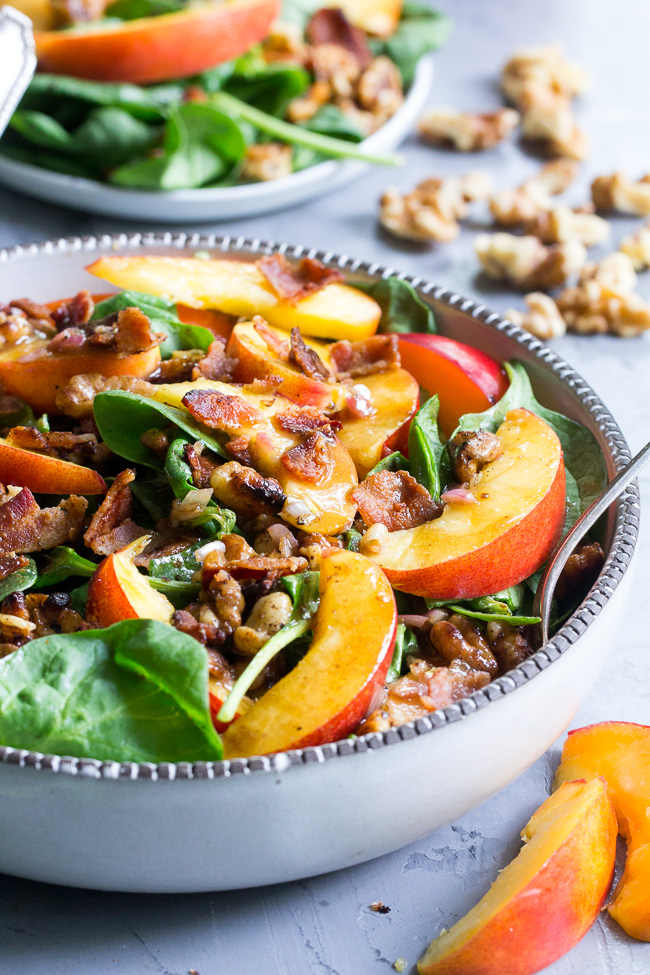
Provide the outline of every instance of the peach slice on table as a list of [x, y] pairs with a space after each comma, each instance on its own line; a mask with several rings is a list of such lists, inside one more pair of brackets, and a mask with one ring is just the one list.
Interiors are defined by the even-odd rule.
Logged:
[[20, 448], [8, 443], [4, 438], [0, 438], [0, 483], [29, 488], [33, 493], [93, 495], [106, 493], [107, 486], [103, 478], [96, 470], [58, 458]]
[[150, 540], [149, 536], [143, 536], [119, 552], [107, 556], [99, 565], [89, 582], [86, 614], [88, 621], [100, 627], [106, 627], [125, 619], [140, 618], [169, 622], [174, 611], [173, 605], [163, 594], [152, 588], [146, 577], [139, 572], [133, 561], [135, 556], [144, 550]]
[[214, 309], [249, 320], [258, 313], [271, 325], [286, 331], [298, 326], [303, 335], [323, 338], [360, 340], [375, 334], [381, 315], [380, 306], [371, 298], [357, 289], [341, 283], [332, 283], [302, 299], [292, 302], [279, 298], [255, 263], [224, 259], [203, 260], [191, 258], [157, 256], [131, 257], [107, 256], [96, 260], [87, 270], [121, 288], [157, 295], [172, 296], [176, 301], [191, 307]]
[[370, 392], [370, 402], [375, 412], [367, 417], [349, 416], [345, 411], [335, 418], [342, 420], [343, 426], [338, 435], [341, 442], [348, 450], [357, 468], [359, 478], [363, 478], [381, 459], [385, 451], [404, 448], [408, 433], [408, 425], [418, 406], [419, 394], [418, 384], [408, 371], [399, 368], [359, 378], [359, 383], [367, 387]]
[[650, 727], [631, 723], [610, 721], [585, 727], [571, 731], [565, 743], [555, 782], [556, 786], [577, 775], [587, 778], [602, 776], [607, 783], [616, 813], [619, 833], [627, 840], [627, 857], [623, 874], [614, 892], [612, 901], [608, 908], [611, 917], [630, 935], [639, 940], [650, 941], [650, 820], [648, 812], [650, 801]]
[[313, 640], [305, 657], [284, 677], [228, 727], [222, 738], [226, 758], [265, 754], [334, 741], [350, 733], [373, 707], [376, 693], [383, 685], [393, 651], [397, 620], [394, 596], [385, 575], [363, 556], [336, 548], [326, 553], [321, 562], [320, 600], [313, 631]]
[[484, 467], [468, 485], [475, 503], [455, 501], [446, 504], [442, 517], [414, 528], [391, 532], [379, 553], [373, 557], [384, 570], [395, 588], [418, 595], [439, 599], [475, 598], [485, 593], [501, 591], [528, 577], [545, 561], [557, 543], [565, 520], [565, 473], [562, 450], [558, 437], [546, 422], [524, 408], [509, 412], [497, 432], [504, 448], [501, 457]]
[[76, 353], [49, 352], [47, 340], [35, 340], [28, 343], [16, 345], [0, 351], [0, 383], [6, 393], [22, 398], [38, 413], [57, 413], [56, 395], [74, 376], [87, 373], [99, 373], [105, 377], [127, 375], [146, 379], [160, 364], [160, 352], [157, 347], [138, 353], [120, 356], [114, 352], [98, 350]]
[[445, 435], [450, 436], [456, 428], [460, 417], [466, 413], [483, 412], [500, 399], [508, 388], [508, 379], [501, 365], [481, 351], [443, 336], [415, 333], [399, 335], [399, 348], [402, 366], [410, 372], [424, 389], [432, 395], [438, 394], [440, 398], [438, 421]]
[[[348, 390], [339, 384], [309, 377], [292, 363], [285, 361], [272, 351], [251, 322], [242, 322], [234, 327], [226, 349], [228, 355], [238, 360], [233, 377], [237, 382], [249, 383], [256, 379], [277, 377], [283, 381], [277, 388], [280, 393], [297, 404], [313, 406], [322, 411], [338, 409], [343, 406]], [[307, 338], [305, 343], [315, 350], [326, 367], [329, 359], [327, 343]], [[287, 332], [267, 326], [271, 334], [276, 336], [278, 342], [288, 344]]]
[[567, 782], [540, 806], [521, 833], [526, 844], [512, 863], [503, 870], [481, 901], [450, 929], [434, 940], [418, 964], [419, 975], [533, 975], [569, 951], [584, 935], [596, 919], [609, 890], [614, 870], [616, 846], [616, 819], [604, 780], [596, 778], [587, 783], [580, 781]]
[[35, 40], [40, 70], [101, 81], [147, 84], [194, 75], [243, 53], [264, 38], [279, 11], [279, 0], [235, 0], [225, 3], [202, 3], [180, 11], [153, 17], [144, 17], [121, 23], [100, 23], [81, 29], [36, 31]]
[[[305, 480], [283, 463], [283, 456], [303, 442], [301, 436], [284, 429], [274, 421], [277, 415], [298, 409], [291, 401], [277, 394], [245, 392], [239, 387], [215, 381], [196, 383], [179, 383], [169, 387], [159, 387], [155, 395], [176, 406], [178, 395], [182, 396], [181, 405], [208, 428], [222, 430], [229, 439], [245, 438], [252, 466], [266, 477], [273, 477], [278, 480], [289, 502], [282, 511], [282, 518], [295, 527], [327, 535], [336, 535], [346, 529], [354, 518], [356, 507], [349, 499], [350, 492], [358, 482], [355, 466], [347, 450], [335, 436], [329, 437], [323, 446], [328, 456], [328, 462], [322, 476], [316, 480]], [[232, 405], [231, 417], [224, 422], [223, 413], [225, 403]]]

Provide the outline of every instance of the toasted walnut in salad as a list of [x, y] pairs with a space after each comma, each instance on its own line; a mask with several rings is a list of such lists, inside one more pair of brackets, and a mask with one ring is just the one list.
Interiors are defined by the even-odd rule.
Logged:
[[[308, 258], [295, 265], [273, 253], [255, 262], [173, 257], [101, 257], [88, 270], [121, 290], [102, 297], [85, 292], [46, 305], [19, 298], [0, 309], [0, 655], [0, 743], [44, 751], [138, 761], [194, 760], [270, 753], [398, 726], [458, 700], [525, 661], [536, 645], [531, 609], [536, 573], [565, 529], [600, 488], [605, 475], [600, 453], [588, 430], [538, 404], [521, 363], [500, 364], [482, 352], [437, 334], [433, 313], [407, 282], [392, 278], [351, 287], [339, 271]], [[599, 571], [604, 554], [594, 541], [571, 560], [558, 599], [556, 622], [565, 617]]]

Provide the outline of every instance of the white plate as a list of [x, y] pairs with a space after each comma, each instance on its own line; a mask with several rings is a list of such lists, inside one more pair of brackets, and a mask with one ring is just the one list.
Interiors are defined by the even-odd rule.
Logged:
[[[58, 173], [0, 155], [0, 184], [42, 200], [89, 212], [126, 218], [180, 223], [228, 220], [266, 213], [293, 206], [332, 191], [358, 177], [369, 168], [369, 164], [352, 160], [323, 162], [286, 177], [271, 181], [234, 186], [157, 192], [115, 187], [92, 180]], [[420, 60], [411, 86], [401, 108], [387, 123], [360, 144], [368, 152], [389, 152], [396, 148], [413, 128], [429, 97], [433, 79], [433, 55], [427, 55]]]
[[[84, 887], [145, 892], [176, 892], [234, 888], [282, 882], [355, 864], [394, 850], [453, 820], [498, 791], [534, 762], [567, 726], [591, 688], [608, 652], [620, 637], [620, 619], [631, 583], [630, 566], [638, 530], [638, 487], [632, 484], [612, 507], [605, 536], [606, 564], [589, 597], [545, 647], [485, 688], [441, 710], [396, 729], [272, 756], [216, 762], [142, 764], [48, 756], [18, 748], [0, 747], [0, 870], [17, 876]], [[344, 271], [351, 283], [376, 280], [396, 273], [355, 259], [289, 246], [205, 234], [131, 234], [24, 245], [0, 253], [0, 304], [21, 293], [41, 302], [97, 284], [84, 267], [100, 254], [190, 254], [199, 249], [219, 255], [252, 259], [277, 249], [289, 258], [316, 257]], [[407, 277], [434, 311], [441, 333], [466, 342], [497, 358], [523, 360], [542, 401], [582, 422], [594, 433], [604, 453], [610, 478], [630, 457], [624, 438], [604, 404], [574, 370], [532, 336], [479, 305], [419, 278]]]

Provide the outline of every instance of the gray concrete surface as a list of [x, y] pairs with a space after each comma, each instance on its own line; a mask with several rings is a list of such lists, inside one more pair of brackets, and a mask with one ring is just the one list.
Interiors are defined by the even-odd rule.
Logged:
[[[381, 975], [401, 956], [407, 960], [409, 973], [430, 939], [467, 911], [518, 849], [518, 831], [547, 794], [560, 751], [560, 742], [505, 791], [456, 823], [403, 850], [366, 865], [327, 876], [267, 889], [210, 895], [145, 897], [69, 890], [0, 877], [0, 974], [5, 975], [184, 975], [193, 969], [201, 975]], [[499, 105], [496, 75], [507, 55], [517, 46], [557, 40], [594, 75], [594, 86], [577, 108], [594, 147], [571, 197], [583, 201], [592, 175], [619, 167], [639, 176], [650, 168], [650, 6], [643, 0], [457, 0], [439, 0], [457, 24], [449, 44], [437, 59], [437, 79], [430, 103], [477, 109]], [[477, 276], [470, 229], [453, 245], [432, 249], [399, 245], [376, 232], [376, 197], [389, 181], [404, 189], [425, 176], [483, 168], [502, 186], [516, 185], [539, 165], [513, 142], [487, 153], [467, 157], [429, 149], [413, 140], [406, 146], [407, 167], [391, 174], [377, 170], [339, 194], [293, 211], [209, 228], [345, 251], [429, 277], [503, 310], [513, 305], [512, 297], [486, 285]], [[611, 408], [635, 450], [650, 434], [650, 339], [567, 338], [554, 343], [557, 350], [582, 372]], [[650, 538], [644, 528], [636, 584], [626, 620], [606, 671], [574, 724], [610, 719], [650, 721], [646, 586], [650, 553]], [[650, 970], [650, 946], [632, 941], [605, 915], [574, 950], [548, 969], [549, 975], [646, 975]], [[95, 219], [0, 191], [0, 245], [71, 235], [130, 229], [123, 221]], [[613, 219], [612, 244], [638, 221]], [[388, 915], [373, 914], [368, 906], [379, 899], [392, 908]], [[644, 475], [642, 488], [645, 503], [650, 495], [650, 475]], [[2, 281], [2, 295], [11, 297], [10, 282]], [[650, 278], [640, 286], [650, 299]]]

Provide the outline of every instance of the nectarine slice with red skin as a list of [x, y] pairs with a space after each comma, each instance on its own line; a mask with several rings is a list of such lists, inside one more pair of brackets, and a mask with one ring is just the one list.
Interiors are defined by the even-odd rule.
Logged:
[[0, 483], [29, 488], [33, 493], [95, 495], [107, 493], [107, 486], [103, 478], [96, 470], [47, 455], [25, 450], [8, 443], [4, 438], [0, 438]]
[[438, 421], [444, 434], [449, 437], [456, 428], [460, 417], [467, 413], [482, 412], [488, 409], [502, 397], [509, 385], [508, 379], [501, 365], [483, 352], [444, 336], [415, 333], [399, 335], [399, 349], [403, 368], [407, 369], [430, 395], [438, 394], [440, 399]]
[[650, 802], [650, 727], [638, 724], [611, 721], [600, 723], [571, 731], [565, 743], [555, 782], [556, 786], [577, 775], [587, 778], [602, 776], [607, 783], [618, 821], [618, 830], [627, 842], [627, 857], [624, 871], [616, 888], [608, 910], [611, 917], [630, 935], [639, 940], [650, 941], [650, 819], [648, 813]]
[[415, 528], [391, 532], [379, 553], [372, 558], [383, 567], [394, 588], [418, 595], [439, 599], [475, 598], [490, 592], [498, 592], [525, 579], [539, 568], [555, 547], [565, 521], [565, 473], [562, 450], [558, 437], [547, 423], [528, 410], [518, 409], [509, 412], [497, 432], [503, 447], [503, 456], [484, 467], [468, 486], [476, 499], [475, 503], [447, 502], [442, 517]]
[[383, 572], [361, 555], [341, 549], [331, 549], [321, 560], [320, 603], [315, 622], [311, 646], [303, 659], [225, 731], [223, 741], [226, 758], [250, 756], [327, 743], [343, 737], [353, 730], [372, 707], [377, 690], [383, 686], [392, 656], [397, 624], [397, 614], [393, 592]]
[[16, 345], [0, 352], [0, 380], [5, 392], [22, 398], [38, 413], [57, 414], [56, 395], [74, 376], [87, 373], [99, 373], [105, 377], [126, 375], [146, 379], [160, 364], [160, 350], [156, 347], [137, 354], [121, 356], [111, 351], [92, 351], [66, 354], [47, 351], [47, 340], [37, 340], [22, 345]]
[[138, 570], [133, 561], [133, 547], [129, 546], [126, 550], [107, 556], [99, 565], [89, 583], [86, 616], [89, 621], [100, 627], [106, 627], [125, 619], [141, 618], [169, 622], [174, 611], [174, 607], [165, 595], [153, 589], [146, 578]]
[[235, 0], [229, 3], [199, 4], [182, 11], [115, 24], [99, 25], [77, 30], [35, 32], [35, 41], [40, 71], [102, 81], [150, 84], [194, 75], [240, 55], [265, 37], [280, 8], [280, 0]]
[[354, 417], [341, 413], [335, 417], [343, 421], [343, 427], [338, 433], [338, 437], [351, 454], [361, 480], [381, 460], [387, 445], [393, 450], [400, 449], [407, 442], [409, 422], [418, 408], [419, 394], [418, 382], [404, 369], [399, 368], [363, 377], [358, 381], [370, 390], [371, 400], [375, 413], [368, 417]]
[[476, 906], [450, 929], [434, 940], [418, 964], [419, 975], [533, 975], [569, 951], [584, 935], [596, 919], [609, 890], [614, 870], [616, 846], [616, 816], [604, 780], [596, 778], [587, 783], [580, 781], [567, 782], [540, 806], [521, 834], [526, 844], [515, 859], [502, 871], [488, 892]]
[[[232, 378], [241, 383], [249, 383], [256, 379], [276, 377], [282, 380], [276, 391], [302, 406], [312, 406], [322, 411], [337, 409], [343, 406], [348, 392], [347, 388], [335, 383], [308, 377], [301, 369], [281, 359], [269, 349], [268, 345], [250, 322], [236, 324], [227, 345], [227, 354], [238, 361]], [[326, 365], [328, 359], [327, 344], [307, 338], [307, 345], [313, 348]], [[288, 342], [287, 333], [273, 328], [281, 341]]]
[[381, 308], [372, 298], [355, 288], [341, 283], [333, 283], [293, 303], [279, 298], [255, 263], [230, 259], [201, 260], [193, 258], [154, 256], [104, 256], [88, 266], [87, 270], [121, 288], [156, 295], [171, 296], [175, 301], [191, 307], [213, 309], [247, 319], [259, 314], [271, 325], [287, 332], [297, 326], [304, 337], [359, 340], [375, 335], [381, 316]]

